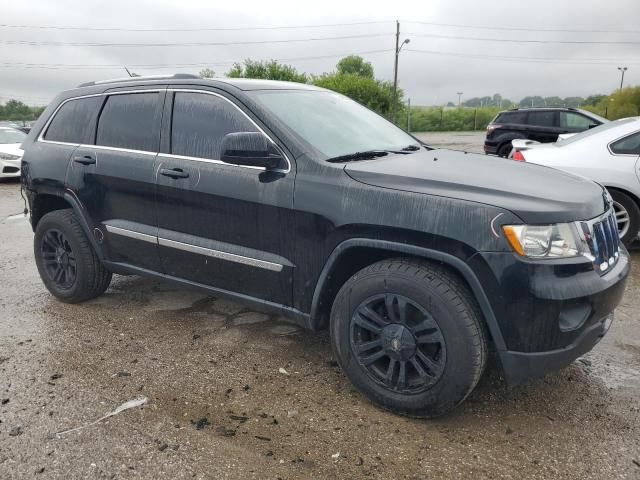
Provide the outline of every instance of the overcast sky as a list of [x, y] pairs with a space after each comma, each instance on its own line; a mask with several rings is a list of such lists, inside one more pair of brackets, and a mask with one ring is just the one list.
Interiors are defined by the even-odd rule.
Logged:
[[[249, 0], [230, 2], [187, 0], [173, 1], [148, 0], [106, 1], [50, 0], [2, 1], [0, 10], [0, 103], [15, 97], [34, 105], [48, 102], [57, 92], [90, 80], [122, 77], [125, 71], [117, 65], [127, 65], [136, 73], [197, 72], [207, 64], [220, 76], [230, 68], [229, 63], [245, 59], [284, 59], [301, 71], [318, 74], [332, 70], [342, 54], [358, 53], [373, 64], [377, 78], [392, 80], [395, 19], [401, 21], [401, 39], [410, 38], [400, 55], [399, 83], [414, 104], [429, 105], [457, 101], [456, 91], [464, 92], [463, 98], [499, 93], [515, 101], [526, 95], [584, 96], [612, 92], [619, 84], [618, 64], [629, 66], [624, 83], [640, 85], [640, 0], [537, 0], [533, 1], [425, 0], [418, 2], [334, 1], [261, 1]], [[104, 46], [113, 43], [123, 44], [209, 43], [189, 46]], [[340, 24], [357, 22], [379, 22], [354, 25], [311, 27], [322, 24]], [[71, 27], [88, 29], [15, 28], [23, 25], [43, 27]], [[181, 29], [185, 31], [127, 31], [131, 29]], [[518, 40], [523, 43], [479, 40], [478, 38]], [[276, 26], [305, 28], [255, 29]], [[531, 58], [549, 59], [554, 63], [542, 63]], [[480, 28], [445, 26], [441, 24], [471, 26]], [[212, 30], [216, 28], [239, 28], [235, 30]], [[325, 40], [310, 40], [328, 37], [343, 37]], [[158, 69], [148, 65], [166, 65]], [[578, 43], [547, 43], [553, 41]]]

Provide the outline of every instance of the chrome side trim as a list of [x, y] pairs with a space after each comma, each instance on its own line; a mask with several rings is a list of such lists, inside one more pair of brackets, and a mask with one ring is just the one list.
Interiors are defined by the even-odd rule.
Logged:
[[135, 239], [144, 241], [155, 244], [158, 244], [158, 239], [154, 236], [122, 228], [109, 225], [105, 225], [106, 230], [110, 233]]
[[207, 256], [219, 259], [247, 265], [272, 271], [279, 272], [283, 270], [283, 265], [278, 263], [268, 261], [207, 248], [159, 237], [105, 224], [106, 230], [110, 233], [151, 243], [188, 252]]
[[215, 258], [234, 262], [278, 272], [282, 271], [283, 265], [275, 263], [220, 251], [206, 248], [184, 243], [162, 238], [158, 238], [158, 245], [177, 249], [192, 253], [209, 256]]

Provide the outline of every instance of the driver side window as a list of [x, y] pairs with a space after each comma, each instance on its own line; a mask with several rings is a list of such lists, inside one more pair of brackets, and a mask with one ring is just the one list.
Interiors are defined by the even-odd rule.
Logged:
[[576, 113], [566, 112], [560, 112], [560, 127], [563, 128], [578, 129], [585, 130], [589, 128], [592, 123], [596, 123], [590, 119], [582, 115]]
[[242, 132], [258, 132], [257, 128], [230, 102], [216, 95], [203, 93], [183, 92], [176, 92], [173, 103], [171, 138], [171, 153], [176, 155], [215, 160], [220, 160], [221, 156], [220, 149], [223, 137], [229, 133]]

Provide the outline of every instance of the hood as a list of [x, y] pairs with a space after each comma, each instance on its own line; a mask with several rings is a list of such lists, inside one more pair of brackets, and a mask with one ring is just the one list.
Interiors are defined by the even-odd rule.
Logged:
[[345, 166], [346, 173], [355, 180], [370, 185], [410, 192], [421, 193], [482, 203], [509, 210], [520, 217], [525, 223], [540, 224], [592, 219], [605, 211], [605, 190], [595, 182], [552, 168], [488, 156], [449, 150], [423, 150], [410, 154], [390, 155], [372, 160], [349, 163]]
[[19, 144], [0, 144], [0, 153], [4, 153], [14, 155], [22, 156], [24, 152], [20, 147], [21, 144], [17, 143]]

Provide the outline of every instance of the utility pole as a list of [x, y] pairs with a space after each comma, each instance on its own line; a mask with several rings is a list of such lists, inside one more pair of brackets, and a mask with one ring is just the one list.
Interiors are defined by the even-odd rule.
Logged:
[[628, 67], [617, 67], [620, 72], [621, 70], [621, 78], [620, 87], [620, 91], [622, 91], [624, 79], [625, 72], [628, 70]]
[[461, 97], [463, 94], [463, 92], [457, 92], [458, 98], [458, 105], [460, 108], [461, 104]]
[[395, 123], [395, 118], [397, 98], [397, 87], [398, 67], [398, 63], [399, 55], [401, 50], [404, 45], [409, 43], [411, 41], [407, 38], [400, 44], [399, 37], [400, 39], [400, 25], [398, 20], [396, 20], [395, 50], [394, 69], [393, 97], [393, 103], [391, 107], [391, 121]]

